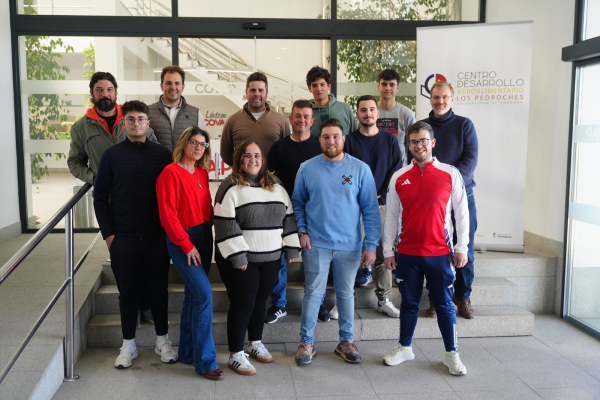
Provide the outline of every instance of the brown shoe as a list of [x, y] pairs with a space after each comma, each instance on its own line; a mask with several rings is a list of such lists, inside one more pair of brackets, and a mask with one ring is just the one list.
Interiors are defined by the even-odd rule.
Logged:
[[224, 374], [223, 371], [218, 368], [203, 374], [203, 375], [206, 379], [215, 381], [217, 380], [221, 380], [224, 378]]
[[455, 304], [457, 305], [458, 311], [458, 315], [466, 319], [470, 319], [474, 318], [474, 311], [472, 307], [471, 302], [470, 300], [457, 300], [459, 301], [454, 300]]
[[425, 315], [426, 317], [431, 318], [436, 318], [437, 316], [435, 308], [432, 302], [433, 301], [429, 301], [429, 308], [426, 310]]

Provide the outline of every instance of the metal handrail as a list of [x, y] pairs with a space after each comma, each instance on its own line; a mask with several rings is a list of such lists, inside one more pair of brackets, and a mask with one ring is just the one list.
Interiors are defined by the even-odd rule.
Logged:
[[61, 220], [65, 217], [66, 259], [66, 278], [56, 293], [26, 336], [10, 360], [0, 372], [0, 383], [2, 382], [18, 358], [62, 294], [66, 289], [66, 327], [64, 360], [65, 370], [65, 376], [64, 381], [73, 381], [79, 378], [74, 372], [74, 285], [73, 278], [101, 236], [99, 232], [79, 260], [76, 266], [73, 265], [74, 256], [73, 237], [73, 208], [82, 197], [93, 187], [87, 183], [56, 212], [45, 225], [38, 230], [0, 269], [0, 285], [11, 274]]

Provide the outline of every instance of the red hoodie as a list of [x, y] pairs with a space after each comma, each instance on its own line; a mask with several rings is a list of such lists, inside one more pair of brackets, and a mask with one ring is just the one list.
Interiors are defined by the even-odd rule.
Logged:
[[123, 117], [121, 107], [121, 105], [117, 104], [115, 105], [117, 112], [117, 117], [113, 126], [109, 129], [107, 124], [105, 120], [98, 115], [96, 108], [96, 105], [86, 111], [85, 116], [91, 119], [98, 121], [101, 125], [112, 137], [113, 135], [113, 128], [120, 123]]

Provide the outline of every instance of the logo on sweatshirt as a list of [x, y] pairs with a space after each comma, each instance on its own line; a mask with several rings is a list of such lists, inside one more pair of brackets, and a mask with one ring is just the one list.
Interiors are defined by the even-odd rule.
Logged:
[[[431, 90], [430, 88], [433, 84], [433, 83], [442, 81], [446, 82], [448, 81], [444, 76], [444, 75], [436, 73], [437, 74], [433, 74], [429, 75], [425, 81], [424, 85], [421, 85], [421, 87], [420, 94], [428, 99], [430, 99], [431, 94]], [[435, 79], [432, 83], [431, 81], [435, 76]]]
[[351, 185], [352, 185], [352, 181], [351, 180], [352, 176], [351, 175], [349, 176], [341, 175], [343, 176], [343, 180], [342, 184], [345, 185], [347, 183]]
[[407, 179], [401, 184], [404, 185], [408, 185], [412, 183]]

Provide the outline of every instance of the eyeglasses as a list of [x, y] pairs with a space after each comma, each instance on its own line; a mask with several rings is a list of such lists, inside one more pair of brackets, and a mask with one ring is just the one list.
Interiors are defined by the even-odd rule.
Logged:
[[205, 148], [207, 148], [209, 147], [209, 143], [205, 142], [199, 142], [195, 140], [190, 140], [189, 143], [194, 147], [198, 147], [200, 145]]
[[441, 100], [446, 101], [453, 97], [450, 95], [445, 95], [443, 96], [432, 96], [432, 98], [434, 101], [438, 101]]
[[430, 140], [429, 138], [424, 138], [418, 141], [414, 140], [410, 140], [409, 142], [409, 146], [411, 147], [415, 147], [419, 144], [424, 147], [425, 147], [429, 144]]
[[128, 118], [124, 118], [125, 122], [129, 124], [135, 124], [136, 120], [140, 125], [143, 125], [147, 120], [148, 122], [148, 118], [142, 117], [136, 118], [138, 119], [131, 117], [126, 117]]

